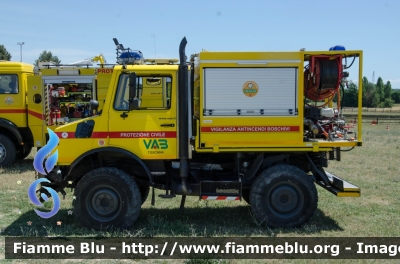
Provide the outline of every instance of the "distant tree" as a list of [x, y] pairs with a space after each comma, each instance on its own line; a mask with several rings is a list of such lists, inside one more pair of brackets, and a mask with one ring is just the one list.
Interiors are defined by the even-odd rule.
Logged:
[[379, 103], [383, 102], [385, 101], [384, 90], [384, 86], [385, 86], [383, 81], [381, 77], [379, 77], [377, 81], [376, 88], [377, 98], [379, 99]]
[[358, 88], [356, 84], [352, 82], [351, 82], [348, 87], [349, 88], [345, 89], [343, 97], [342, 95], [343, 101], [343, 106], [346, 107], [357, 107], [358, 105], [358, 99], [357, 101], [358, 95]]
[[399, 104], [400, 102], [400, 91], [394, 91], [396, 92], [392, 92], [391, 97], [394, 102], [394, 103]]
[[0, 60], [3, 60], [10, 61], [12, 56], [11, 55], [6, 49], [4, 45], [0, 45]]
[[369, 83], [368, 78], [364, 76], [362, 80], [362, 82], [363, 86], [368, 84]]
[[44, 50], [39, 56], [38, 60], [37, 61], [36, 59], [34, 64], [37, 66], [39, 61], [45, 61], [54, 62], [55, 64], [59, 64], [61, 63], [61, 59], [60, 61], [57, 56], [53, 56], [52, 52]]
[[387, 98], [391, 98], [392, 90], [391, 84], [389, 80], [384, 87], [384, 96], [385, 100]]
[[380, 106], [383, 107], [387, 107], [385, 108], [391, 107], [394, 105], [394, 101], [391, 96], [392, 92], [392, 89], [390, 81], [389, 81], [384, 85], [383, 90], [383, 99], [381, 99], [381, 101]]
[[388, 108], [389, 108], [393, 107], [394, 103], [394, 99], [393, 101], [391, 98], [387, 98], [382, 102], [381, 103], [381, 107]]
[[367, 78], [368, 77], [363, 77], [363, 95], [362, 102], [363, 106], [370, 107], [377, 107], [379, 103], [379, 99], [377, 94], [376, 92], [376, 88], [374, 84], [369, 82]]

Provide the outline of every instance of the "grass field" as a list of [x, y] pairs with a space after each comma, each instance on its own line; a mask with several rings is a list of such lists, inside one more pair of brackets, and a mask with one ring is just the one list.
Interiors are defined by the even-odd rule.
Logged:
[[[103, 236], [136, 237], [146, 236], [169, 237], [179, 236], [190, 237], [204, 236], [221, 237], [254, 236], [299, 237], [373, 237], [377, 236], [400, 237], [399, 223], [400, 207], [399, 191], [400, 187], [400, 125], [391, 125], [388, 131], [385, 125], [365, 125], [363, 127], [363, 146], [348, 152], [342, 152], [342, 162], [331, 161], [327, 170], [362, 188], [360, 198], [342, 198], [336, 197], [318, 186], [319, 202], [317, 212], [308, 224], [296, 229], [270, 229], [257, 225], [252, 217], [250, 207], [243, 201], [200, 201], [194, 197], [188, 197], [184, 214], [179, 213], [180, 198], [166, 199], [156, 198], [156, 207], [151, 207], [149, 198], [144, 204], [135, 226], [125, 231], [110, 230], [98, 231], [82, 228], [67, 211], [71, 209], [72, 193], [68, 192], [65, 200], [61, 200], [61, 209], [57, 215], [49, 219], [40, 219], [32, 209], [36, 208], [28, 201], [27, 188], [34, 179], [33, 160], [33, 152], [28, 158], [8, 169], [0, 169], [1, 180], [0, 185], [0, 222], [1, 236]], [[4, 241], [2, 237], [0, 258], [4, 258]], [[108, 260], [103, 263], [122, 263], [126, 261]], [[236, 263], [236, 261], [226, 260], [218, 263]], [[160, 261], [143, 261], [149, 263], [165, 263]], [[34, 261], [34, 263], [52, 263], [49, 261]], [[254, 263], [242, 259], [241, 263]], [[61, 226], [57, 225], [57, 221], [62, 221]], [[298, 263], [310, 263], [305, 260]], [[74, 264], [80, 261], [69, 261]], [[94, 261], [88, 261], [84, 263], [94, 263]], [[27, 225], [28, 220], [33, 225]]]

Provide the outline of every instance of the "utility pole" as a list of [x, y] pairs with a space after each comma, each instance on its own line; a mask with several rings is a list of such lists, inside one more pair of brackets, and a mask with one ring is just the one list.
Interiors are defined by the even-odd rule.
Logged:
[[20, 45], [20, 60], [22, 63], [22, 45], [26, 44], [24, 43], [26, 42], [20, 42], [22, 43], [18, 42], [17, 45]]

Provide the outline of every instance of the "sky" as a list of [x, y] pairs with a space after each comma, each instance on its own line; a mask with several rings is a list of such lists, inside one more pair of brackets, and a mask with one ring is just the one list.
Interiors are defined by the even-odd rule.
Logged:
[[[338, 0], [334, 1], [314, 0], [303, 1], [299, 0], [206, 0], [198, 1], [168, 0], [122, 1], [84, 0], [52, 1], [2, 0], [0, 11], [0, 42], [12, 55], [11, 61], [20, 61], [21, 42], [25, 43], [22, 47], [22, 61], [33, 64], [43, 50], [50, 51], [60, 59], [62, 63], [70, 63], [103, 54], [108, 63], [116, 63], [115, 46], [112, 39], [116, 38], [126, 47], [141, 51], [145, 58], [178, 58], [179, 43], [183, 37], [187, 37], [186, 55], [197, 53], [204, 49], [210, 51], [297, 51], [304, 47], [308, 51], [324, 51], [335, 45], [343, 45], [348, 50], [362, 50], [364, 55], [363, 73], [371, 82], [374, 74], [376, 82], [379, 76], [385, 82], [390, 81], [393, 88], [400, 88], [400, 53], [396, 50], [400, 42], [399, 30], [400, 22], [400, 1], [394, 0], [373, 1], [367, 0]], [[350, 69], [350, 80], [356, 80], [357, 69]]]

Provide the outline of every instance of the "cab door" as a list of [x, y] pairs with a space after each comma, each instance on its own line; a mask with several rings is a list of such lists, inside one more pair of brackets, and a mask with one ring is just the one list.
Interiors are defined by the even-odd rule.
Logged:
[[0, 118], [5, 119], [12, 122], [18, 127], [26, 127], [26, 123], [25, 88], [24, 75], [21, 73], [5, 73], [1, 72], [0, 75]]
[[47, 106], [48, 98], [46, 98], [45, 87], [42, 81], [42, 76], [36, 75], [28, 76], [27, 83], [28, 81], [27, 90], [28, 114], [28, 121], [29, 127], [33, 135], [34, 139], [34, 143], [35, 147], [41, 147], [46, 144], [45, 139], [45, 134], [48, 130], [44, 131], [46, 124], [46, 113], [45, 107]]
[[177, 109], [176, 94], [177, 80], [173, 72], [161, 72], [155, 74], [137, 73], [136, 84], [136, 97], [139, 101], [139, 105], [138, 109], [129, 111], [129, 74], [122, 73], [119, 77], [118, 84], [114, 99], [109, 111], [109, 145], [124, 148], [135, 154], [142, 159], [177, 159]]

